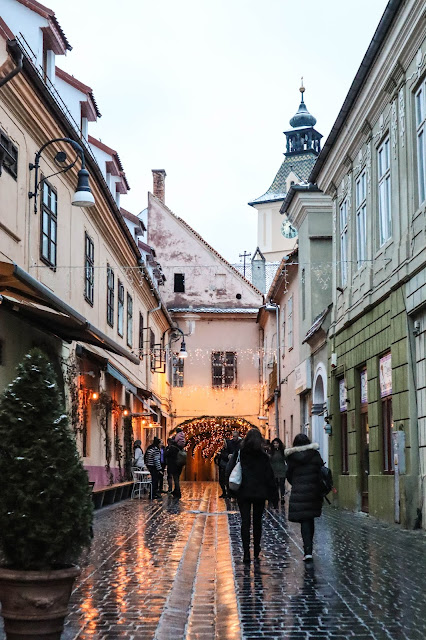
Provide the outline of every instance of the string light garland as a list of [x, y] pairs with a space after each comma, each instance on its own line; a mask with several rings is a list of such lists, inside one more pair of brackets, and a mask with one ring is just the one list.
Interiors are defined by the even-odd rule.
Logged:
[[237, 430], [243, 438], [251, 428], [259, 428], [244, 418], [236, 416], [201, 416], [200, 418], [194, 419], [189, 419], [179, 424], [171, 433], [175, 433], [177, 428], [181, 428], [185, 434], [187, 442], [185, 448], [188, 452], [192, 450], [192, 457], [195, 457], [196, 450], [201, 449], [201, 454], [204, 459], [212, 461], [214, 457], [222, 448], [224, 443], [224, 439], [229, 439], [233, 430]]

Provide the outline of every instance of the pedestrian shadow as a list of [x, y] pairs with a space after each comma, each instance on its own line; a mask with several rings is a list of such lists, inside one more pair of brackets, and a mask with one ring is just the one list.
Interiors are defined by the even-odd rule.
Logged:
[[315, 567], [313, 563], [307, 561], [304, 566], [303, 582], [299, 593], [291, 599], [290, 610], [294, 617], [299, 620], [300, 626], [289, 635], [289, 640], [298, 638], [299, 640], [301, 632], [309, 630], [315, 638], [315, 628], [318, 630], [322, 629], [321, 624], [323, 617], [326, 613], [326, 604], [323, 597], [320, 594], [318, 580]]

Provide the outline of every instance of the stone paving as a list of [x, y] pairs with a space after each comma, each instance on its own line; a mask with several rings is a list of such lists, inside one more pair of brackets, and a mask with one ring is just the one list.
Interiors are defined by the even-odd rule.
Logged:
[[[266, 510], [261, 559], [247, 567], [242, 562], [239, 517], [235, 504], [218, 498], [218, 486], [213, 483], [183, 483], [183, 499], [177, 502], [170, 495], [152, 503], [145, 499], [125, 502], [96, 512], [94, 544], [71, 599], [70, 610], [62, 640], [248, 640], [252, 639], [327, 640], [349, 639], [394, 640], [425, 640], [426, 633], [426, 532], [405, 531], [362, 515], [343, 512], [326, 507], [322, 518], [317, 522], [313, 563], [305, 564], [302, 559], [300, 527], [286, 521], [284, 508]], [[5, 637], [0, 624], [0, 640]]]

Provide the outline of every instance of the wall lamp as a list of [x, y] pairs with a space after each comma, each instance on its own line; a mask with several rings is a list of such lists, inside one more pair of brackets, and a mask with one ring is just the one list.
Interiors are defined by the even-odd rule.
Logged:
[[[29, 200], [34, 198], [34, 213], [37, 214], [37, 195], [45, 180], [51, 177], [68, 171], [76, 164], [79, 155], [81, 159], [81, 168], [78, 172], [78, 180], [76, 190], [72, 199], [72, 205], [88, 208], [94, 205], [95, 201], [89, 185], [89, 174], [85, 166], [85, 161], [83, 148], [76, 142], [69, 138], [59, 138], [48, 141], [44, 144], [37, 153], [35, 157], [35, 162], [28, 165], [30, 170], [35, 169], [35, 178], [34, 191], [28, 193]], [[50, 175], [39, 180], [39, 175], [40, 161], [42, 153], [47, 146], [57, 142], [64, 142], [72, 146], [77, 155], [74, 161], [63, 166], [68, 160], [66, 151], [59, 151], [55, 156], [54, 161], [57, 166], [62, 168], [58, 171]]]
[[168, 331], [172, 332], [169, 337], [169, 343], [168, 341], [169, 348], [172, 343], [178, 341], [182, 336], [182, 340], [180, 350], [177, 355], [178, 358], [183, 359], [187, 358], [188, 354], [186, 350], [186, 346], [184, 338], [186, 337], [183, 331], [177, 327], [173, 328], [169, 328], [165, 330], [162, 336], [163, 347], [164, 349], [164, 342], [165, 336]]

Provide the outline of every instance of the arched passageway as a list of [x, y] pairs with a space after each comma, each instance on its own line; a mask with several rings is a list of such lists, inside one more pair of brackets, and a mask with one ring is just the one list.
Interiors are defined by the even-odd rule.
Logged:
[[188, 455], [187, 463], [183, 475], [183, 479], [190, 480], [216, 480], [217, 468], [214, 462], [214, 456], [222, 449], [224, 438], [229, 439], [233, 430], [238, 430], [241, 437], [245, 436], [249, 429], [258, 427], [243, 418], [220, 416], [203, 416], [195, 419], [188, 420], [178, 425], [171, 434], [172, 436], [178, 427], [183, 429], [186, 439], [186, 448]]

